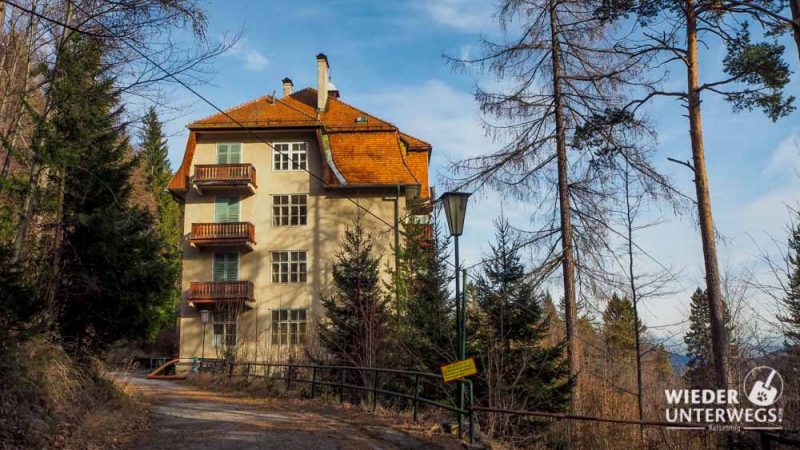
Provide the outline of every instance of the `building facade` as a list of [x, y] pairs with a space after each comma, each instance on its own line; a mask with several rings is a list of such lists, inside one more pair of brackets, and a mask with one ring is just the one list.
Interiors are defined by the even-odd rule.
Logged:
[[375, 236], [375, 251], [382, 255], [384, 276], [389, 277], [394, 267], [394, 247], [402, 237], [396, 225], [410, 215], [417, 221], [424, 220], [432, 194], [427, 175], [432, 146], [399, 130], [395, 126], [345, 103], [329, 78], [329, 65], [326, 55], [317, 55], [317, 87], [294, 92], [291, 79], [283, 79], [283, 96], [268, 95], [189, 124], [190, 133], [182, 163], [169, 185], [169, 190], [184, 206], [184, 247], [182, 277], [182, 299], [179, 322], [181, 358], [230, 356], [231, 351], [248, 360], [280, 359], [308, 342], [312, 337], [316, 322], [323, 314], [319, 295], [331, 289], [331, 270], [344, 231], [360, 213], [366, 229]]

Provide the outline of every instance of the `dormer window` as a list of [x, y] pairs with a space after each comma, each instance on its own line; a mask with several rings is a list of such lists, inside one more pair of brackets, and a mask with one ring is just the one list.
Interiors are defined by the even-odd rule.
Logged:
[[273, 144], [273, 171], [295, 171], [307, 169], [307, 142], [290, 142], [288, 143], [277, 143]]

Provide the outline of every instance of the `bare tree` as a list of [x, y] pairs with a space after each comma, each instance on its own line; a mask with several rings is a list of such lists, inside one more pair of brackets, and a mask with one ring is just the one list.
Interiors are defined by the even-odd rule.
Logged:
[[[541, 227], [528, 242], [544, 249], [542, 268], [534, 276], [545, 280], [560, 266], [565, 302], [565, 327], [571, 373], [576, 377], [581, 373], [576, 326], [581, 287], [610, 281], [605, 257], [610, 249], [608, 224], [621, 172], [609, 160], [615, 158], [625, 160], [636, 173], [635, 179], [646, 183], [654, 191], [672, 196], [668, 181], [657, 173], [649, 163], [649, 152], [636, 145], [623, 145], [622, 141], [632, 138], [649, 139], [652, 135], [643, 122], [621, 110], [629, 90], [644, 82], [637, 78], [650, 55], [632, 56], [617, 54], [613, 44], [626, 33], [600, 20], [596, 13], [599, 3], [591, 1], [533, 0], [509, 0], [500, 3], [498, 17], [506, 38], [503, 42], [484, 41], [483, 56], [470, 60], [450, 59], [456, 68], [466, 70], [475, 67], [512, 83], [507, 89], [486, 90], [479, 87], [475, 94], [483, 113], [495, 119], [496, 123], [485, 122], [486, 131], [503, 144], [498, 151], [454, 163], [453, 185], [476, 189], [488, 187], [534, 203]], [[577, 391], [572, 400], [572, 411], [579, 400]]]

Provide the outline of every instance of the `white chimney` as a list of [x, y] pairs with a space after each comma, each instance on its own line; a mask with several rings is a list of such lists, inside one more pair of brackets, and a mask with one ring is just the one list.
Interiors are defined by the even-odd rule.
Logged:
[[293, 84], [292, 80], [287, 77], [282, 80], [283, 86], [283, 97], [286, 97], [292, 94], [293, 90]]
[[327, 103], [328, 96], [329, 66], [326, 54], [321, 53], [317, 55], [317, 70], [318, 74], [317, 101], [318, 111], [324, 111]]

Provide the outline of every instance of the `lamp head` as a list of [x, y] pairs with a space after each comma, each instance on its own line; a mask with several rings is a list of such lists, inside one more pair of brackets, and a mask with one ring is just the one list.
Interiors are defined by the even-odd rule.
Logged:
[[468, 199], [472, 193], [458, 192], [446, 192], [440, 197], [444, 210], [451, 236], [458, 236], [462, 235]]

